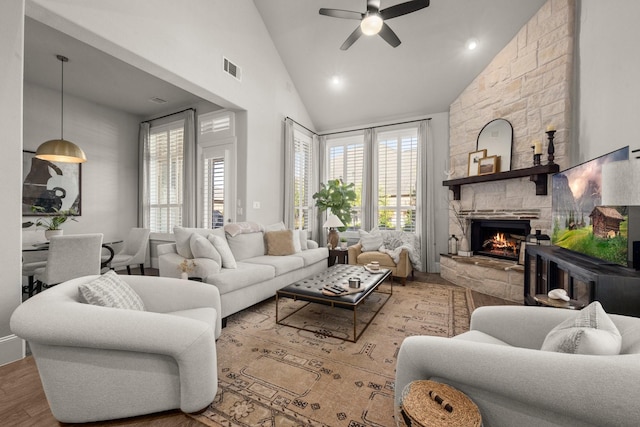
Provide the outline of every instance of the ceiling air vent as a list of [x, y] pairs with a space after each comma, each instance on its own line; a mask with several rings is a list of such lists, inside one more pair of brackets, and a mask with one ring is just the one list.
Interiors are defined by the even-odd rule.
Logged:
[[167, 103], [167, 101], [161, 98], [157, 97], [153, 97], [149, 99], [150, 102], [158, 104], [162, 104]]
[[232, 62], [227, 58], [223, 56], [223, 68], [225, 72], [233, 77], [239, 81], [241, 81], [241, 68]]

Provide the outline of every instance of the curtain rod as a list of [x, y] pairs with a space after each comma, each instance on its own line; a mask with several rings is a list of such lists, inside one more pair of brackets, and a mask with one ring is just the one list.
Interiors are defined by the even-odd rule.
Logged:
[[315, 135], [319, 135], [317, 133], [311, 130], [305, 126], [288, 116], [285, 119], [285, 120], [288, 119], [290, 120], [299, 126], [303, 128], [309, 132]]
[[383, 125], [366, 127], [364, 128], [344, 130], [345, 131], [338, 131], [329, 133], [319, 134], [319, 136], [325, 136], [337, 134], [350, 132], [359, 131], [384, 127], [412, 123], [419, 122], [425, 120], [430, 120], [433, 118], [429, 117], [428, 118], [412, 120], [408, 121], [393, 123]]
[[186, 109], [173, 113], [167, 114], [162, 116], [147, 120], [140, 122], [142, 123], [146, 123], [164, 118], [169, 117], [173, 115], [179, 114], [190, 110], [196, 111], [195, 108], [186, 108]]

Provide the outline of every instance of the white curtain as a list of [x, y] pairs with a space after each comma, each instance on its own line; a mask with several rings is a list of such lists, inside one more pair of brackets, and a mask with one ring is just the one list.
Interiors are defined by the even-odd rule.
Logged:
[[418, 173], [416, 209], [416, 218], [421, 219], [416, 222], [416, 233], [420, 239], [421, 253], [421, 264], [426, 267], [427, 272], [436, 272], [436, 259], [437, 257], [435, 227], [435, 212], [436, 206], [435, 199], [436, 187], [439, 183], [435, 179], [433, 175], [434, 168], [433, 151], [430, 122], [429, 120], [423, 120], [419, 122], [418, 131]]
[[[326, 136], [318, 136], [314, 141], [314, 143], [317, 139], [317, 157], [318, 161], [317, 164], [316, 181], [313, 188], [320, 190], [320, 183], [326, 183], [327, 179], [326, 168], [326, 144], [327, 140]], [[314, 202], [314, 215], [313, 215], [315, 227], [313, 227], [313, 238], [322, 246], [326, 246], [327, 242], [326, 240], [327, 234], [321, 225], [324, 223], [323, 214], [316, 208]]]
[[362, 219], [361, 226], [362, 230], [368, 231], [377, 226], [377, 212], [375, 206], [377, 206], [376, 200], [377, 194], [374, 190], [376, 187], [373, 180], [373, 172], [376, 168], [375, 165], [374, 152], [376, 133], [372, 128], [364, 129], [363, 139], [364, 145], [364, 156], [363, 185], [361, 197], [362, 197], [362, 210], [361, 215]]
[[186, 227], [196, 227], [196, 160], [195, 117], [195, 111], [191, 109], [184, 112], [184, 128], [183, 143], [184, 155], [183, 160], [184, 176], [182, 226]]
[[292, 229], [295, 223], [294, 189], [294, 163], [295, 161], [294, 156], [295, 152], [294, 145], [294, 124], [293, 120], [287, 117], [284, 121], [284, 216], [283, 220], [287, 229]]
[[150, 125], [147, 121], [140, 124], [139, 131], [139, 143], [138, 172], [139, 178], [138, 183], [138, 196], [139, 200], [138, 205], [138, 226], [144, 228], [149, 228], [150, 211], [149, 204], [149, 193], [148, 189], [149, 181], [149, 151]]

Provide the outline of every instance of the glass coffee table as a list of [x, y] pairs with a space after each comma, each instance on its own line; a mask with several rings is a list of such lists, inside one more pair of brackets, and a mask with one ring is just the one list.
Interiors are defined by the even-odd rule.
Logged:
[[[279, 317], [279, 300], [286, 297], [291, 299], [305, 301], [312, 303], [328, 305], [335, 308], [349, 309], [353, 311], [353, 339], [346, 338], [347, 341], [356, 342], [391, 296], [393, 291], [393, 283], [390, 282], [390, 292], [382, 292], [378, 288], [391, 273], [389, 269], [381, 269], [376, 272], [371, 272], [361, 266], [336, 264], [323, 272], [310, 276], [285, 287], [276, 292], [276, 324], [284, 325], [311, 332], [318, 332], [315, 330], [284, 323], [285, 320], [309, 304], [303, 306], [288, 314], [281, 319]], [[383, 293], [387, 295], [385, 299], [380, 305], [361, 331], [357, 334], [357, 308], [374, 292]], [[333, 285], [343, 286], [349, 293], [345, 294], [336, 294], [323, 290]], [[348, 281], [353, 278], [360, 278], [360, 284], [359, 288], [348, 288]]]

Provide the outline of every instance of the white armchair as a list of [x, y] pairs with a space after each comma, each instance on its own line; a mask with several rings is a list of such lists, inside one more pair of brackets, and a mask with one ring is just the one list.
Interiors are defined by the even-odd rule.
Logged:
[[46, 395], [55, 418], [66, 423], [89, 422], [134, 416], [178, 408], [187, 413], [201, 410], [213, 401], [217, 390], [217, 369], [215, 340], [221, 333], [220, 298], [217, 287], [179, 279], [142, 276], [121, 276], [142, 299], [147, 311], [129, 310], [97, 306], [79, 302], [78, 285], [89, 282], [99, 276], [87, 276], [62, 283], [31, 298], [16, 309], [11, 318], [10, 327], [16, 335], [28, 341], [37, 365]]
[[622, 335], [621, 355], [610, 356], [569, 354], [539, 350], [548, 332], [570, 316], [576, 315], [575, 311], [542, 307], [500, 306], [477, 308], [472, 315], [470, 331], [452, 338], [416, 336], [405, 339], [399, 352], [396, 375], [395, 392], [397, 408], [404, 387], [413, 380], [430, 379], [449, 384], [467, 394], [480, 408], [484, 427], [503, 426], [636, 426], [640, 417], [638, 398], [640, 394], [640, 318], [615, 315], [609, 315]]

